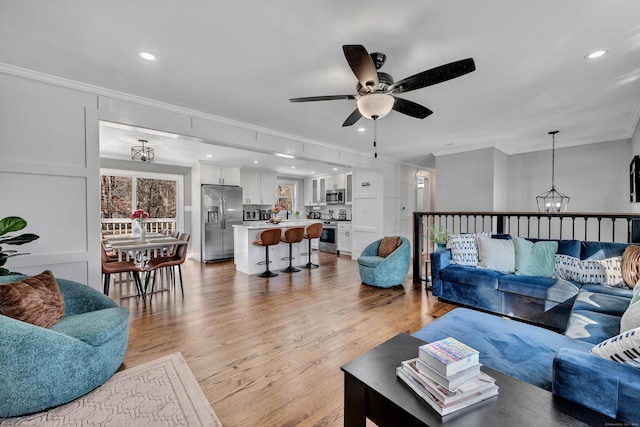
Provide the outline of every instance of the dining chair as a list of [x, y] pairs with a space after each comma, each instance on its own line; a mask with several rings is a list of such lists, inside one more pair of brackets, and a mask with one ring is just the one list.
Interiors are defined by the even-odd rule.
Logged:
[[149, 284], [150, 279], [152, 283], [151, 284], [150, 301], [151, 301], [155, 287], [157, 271], [165, 268], [172, 282], [174, 289], [175, 287], [175, 267], [178, 267], [182, 296], [184, 296], [183, 277], [182, 279], [181, 265], [185, 262], [186, 258], [187, 250], [190, 239], [190, 234], [186, 233], [181, 233], [178, 239], [185, 242], [184, 244], [176, 245], [177, 248], [173, 256], [169, 256], [153, 258], [145, 265], [143, 269], [146, 273], [144, 290], [146, 294]]
[[138, 297], [142, 297], [144, 303], [146, 299], [143, 289], [139, 273], [143, 271], [138, 265], [130, 261], [119, 261], [110, 259], [109, 255], [106, 250], [104, 244], [101, 244], [101, 255], [102, 273], [104, 276], [103, 291], [105, 295], [109, 296], [110, 278], [111, 274], [125, 273], [129, 273], [133, 275]]

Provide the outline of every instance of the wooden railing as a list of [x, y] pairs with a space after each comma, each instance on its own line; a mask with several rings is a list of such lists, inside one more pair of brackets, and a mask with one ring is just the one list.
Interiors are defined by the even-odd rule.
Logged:
[[640, 214], [628, 213], [615, 214], [609, 213], [549, 213], [527, 212], [414, 212], [413, 263], [413, 282], [424, 280], [422, 272], [423, 264], [423, 253], [429, 254], [433, 248], [431, 233], [426, 229], [429, 224], [438, 228], [444, 227], [450, 234], [471, 233], [490, 231], [495, 234], [506, 233], [514, 236], [544, 239], [569, 239], [633, 243], [640, 242]]
[[[103, 218], [101, 221], [101, 230], [103, 235], [126, 234], [131, 233], [131, 219], [123, 218]], [[172, 233], [176, 228], [176, 218], [148, 218], [143, 221], [143, 224], [147, 232], [159, 232], [163, 229], [167, 229]]]

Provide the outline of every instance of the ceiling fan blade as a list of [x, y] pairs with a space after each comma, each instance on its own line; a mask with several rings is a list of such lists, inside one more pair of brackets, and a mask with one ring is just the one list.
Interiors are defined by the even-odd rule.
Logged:
[[394, 97], [395, 101], [394, 102], [393, 110], [394, 110], [412, 117], [423, 119], [434, 112], [423, 106], [412, 101], [400, 98]]
[[345, 99], [350, 100], [356, 99], [356, 95], [332, 95], [328, 96], [318, 96], [310, 97], [292, 98], [288, 100], [291, 102], [308, 102], [314, 101], [337, 100], [341, 100]]
[[422, 88], [462, 76], [475, 70], [475, 64], [473, 58], [467, 58], [427, 70], [399, 81], [394, 84], [391, 91], [394, 93], [399, 93], [406, 92]]
[[357, 122], [362, 116], [362, 115], [357, 107], [345, 121], [342, 126], [343, 127], [350, 126]]
[[379, 87], [379, 81], [376, 67], [371, 57], [363, 45], [343, 45], [343, 50], [345, 57], [353, 72], [362, 86], [365, 88], [369, 88], [369, 92], [376, 91]]

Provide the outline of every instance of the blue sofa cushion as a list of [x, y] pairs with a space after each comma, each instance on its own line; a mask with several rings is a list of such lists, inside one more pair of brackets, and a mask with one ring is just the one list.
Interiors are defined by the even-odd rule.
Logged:
[[629, 305], [630, 299], [624, 296], [610, 294], [598, 292], [593, 292], [583, 289], [578, 296], [573, 306], [573, 310], [585, 310], [617, 316], [621, 317]]
[[494, 289], [498, 289], [498, 280], [503, 274], [494, 270], [485, 269], [474, 267], [450, 264], [447, 268], [441, 270], [441, 279], [445, 281], [455, 282], [478, 287], [486, 287]]
[[584, 284], [581, 289], [587, 291], [597, 293], [602, 293], [612, 295], [621, 296], [629, 299], [629, 302], [633, 295], [633, 290], [628, 288], [623, 288], [607, 286], [602, 285], [598, 284]]
[[558, 244], [557, 254], [566, 255], [577, 258], [580, 258], [581, 250], [581, 241], [577, 240], [565, 240], [567, 239], [554, 240], [542, 239], [528, 238], [526, 239], [532, 242], [545, 241], [550, 241], [557, 242]]
[[611, 337], [619, 334], [620, 330], [620, 316], [586, 310], [577, 310], [574, 308], [571, 313], [564, 335], [571, 338], [593, 344], [597, 344]]
[[361, 265], [372, 268], [376, 268], [384, 258], [379, 256], [362, 256], [358, 258], [358, 263]]
[[628, 244], [624, 243], [589, 241], [581, 241], [581, 248], [580, 259], [604, 259], [622, 255]]
[[521, 276], [513, 274], [502, 275], [498, 281], [498, 289], [502, 291], [516, 294], [529, 296], [534, 298], [556, 302], [564, 302], [570, 300], [576, 296], [580, 289], [580, 285], [571, 281], [562, 279], [525, 276]]
[[480, 352], [480, 362], [487, 366], [539, 387], [547, 389], [551, 389], [553, 370], [553, 362], [556, 352], [561, 348], [571, 348], [585, 352], [589, 351], [593, 345], [589, 343], [574, 340], [546, 329], [535, 327], [516, 321], [464, 308], [457, 308], [415, 333], [414, 336], [428, 342], [432, 342], [448, 337], [452, 337], [472, 347]]

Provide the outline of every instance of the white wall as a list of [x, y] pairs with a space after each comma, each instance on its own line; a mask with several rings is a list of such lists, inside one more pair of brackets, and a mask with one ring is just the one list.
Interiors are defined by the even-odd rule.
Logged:
[[50, 268], [56, 277], [75, 280], [100, 289], [101, 274], [99, 244], [100, 233], [98, 123], [96, 106], [97, 96], [15, 76], [0, 74], [0, 143], [2, 147], [0, 161], [0, 180], [3, 189], [0, 216], [20, 216], [27, 220], [29, 226], [21, 231], [40, 235], [39, 239], [26, 245], [14, 248], [31, 254], [12, 258], [6, 264], [7, 268], [27, 274], [36, 274]]
[[494, 206], [493, 196], [494, 188], [494, 149], [490, 148], [463, 153], [440, 156], [436, 158], [436, 175], [437, 175], [434, 210], [443, 211], [492, 211]]
[[[620, 141], [605, 142], [560, 149], [556, 149], [555, 160], [555, 184], [557, 189], [571, 197], [568, 211], [579, 212], [600, 212], [617, 213], [630, 212], [628, 167], [631, 160], [631, 147], [629, 139]], [[535, 152], [514, 155], [509, 157], [509, 201], [508, 210], [537, 212], [535, 197], [551, 188], [551, 149]]]

